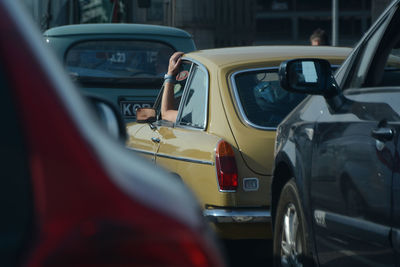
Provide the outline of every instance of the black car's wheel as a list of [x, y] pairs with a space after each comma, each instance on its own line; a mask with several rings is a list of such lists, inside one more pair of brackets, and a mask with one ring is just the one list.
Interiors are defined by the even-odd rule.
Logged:
[[277, 212], [276, 214], [273, 244], [274, 266], [314, 266], [308, 245], [307, 238], [307, 227], [300, 201], [297, 187], [293, 178], [284, 187], [281, 193], [277, 208]]

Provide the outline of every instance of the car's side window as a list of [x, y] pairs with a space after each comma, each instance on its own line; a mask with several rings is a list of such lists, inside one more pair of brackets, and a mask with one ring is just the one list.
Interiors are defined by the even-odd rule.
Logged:
[[385, 27], [380, 27], [371, 37], [365, 45], [360, 58], [361, 59], [358, 64], [357, 69], [350, 85], [351, 88], [356, 88], [363, 87], [363, 85], [367, 76], [368, 70], [372, 61], [372, 59], [379, 42], [380, 41], [385, 29]]
[[255, 69], [243, 71], [233, 74], [231, 80], [238, 107], [245, 120], [250, 124], [256, 127], [276, 127], [289, 112], [304, 99], [305, 95], [292, 93], [287, 92], [280, 87], [277, 68], [264, 68], [262, 69]]
[[187, 82], [192, 64], [191, 62], [182, 62], [180, 69], [180, 71], [176, 77], [177, 81], [177, 82], [174, 87], [174, 92], [175, 106], [177, 110], [178, 110], [183, 93]]
[[192, 69], [189, 83], [186, 87], [186, 91], [184, 97], [184, 101], [181, 105], [181, 112], [178, 121], [179, 125], [195, 127], [196, 128], [204, 129], [206, 125], [207, 98], [208, 86], [208, 79], [207, 72], [197, 65], [194, 65]]
[[[390, 30], [390, 28], [397, 27], [399, 25], [394, 25], [390, 26], [390, 24], [396, 24], [393, 20], [393, 14], [389, 14], [379, 26], [365, 39], [357, 56], [358, 61], [349, 82], [346, 83], [345, 88], [358, 88], [382, 86], [386, 72], [390, 72], [391, 71], [388, 63], [393, 64], [397, 59], [389, 55], [392, 49], [397, 46], [394, 41], [398, 38], [397, 30]], [[394, 32], [396, 36], [393, 35]]]
[[379, 87], [380, 86], [400, 86], [400, 42], [397, 42], [397, 43], [393, 49], [391, 49], [390, 53], [387, 59], [385, 66], [385, 70], [379, 81], [377, 81]]
[[[174, 109], [178, 110], [185, 87], [189, 77], [190, 70], [192, 66], [192, 63], [187, 61], [183, 61], [181, 64], [179, 73], [176, 77], [177, 82], [174, 86]], [[154, 108], [156, 109], [157, 115], [157, 120], [162, 121], [161, 114], [161, 101], [164, 88], [164, 84], [162, 88], [160, 91], [156, 101], [155, 100]]]

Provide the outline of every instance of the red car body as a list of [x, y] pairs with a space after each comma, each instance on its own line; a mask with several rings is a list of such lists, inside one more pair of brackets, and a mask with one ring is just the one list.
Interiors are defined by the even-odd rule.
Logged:
[[113, 266], [219, 266], [224, 265], [214, 238], [204, 222], [196, 202], [184, 186], [163, 171], [153, 167], [145, 161], [125, 149], [122, 144], [109, 136], [101, 126], [93, 111], [65, 74], [63, 69], [45, 48], [40, 34], [15, 0], [1, 0], [0, 5], [0, 78], [3, 125], [0, 146], [2, 172], [0, 186], [2, 221], [0, 225], [0, 266], [94, 266], [107, 264]]

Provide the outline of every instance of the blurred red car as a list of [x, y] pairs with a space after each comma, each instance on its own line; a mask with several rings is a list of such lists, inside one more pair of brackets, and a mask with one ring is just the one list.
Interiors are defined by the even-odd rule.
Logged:
[[[116, 266], [224, 266], [217, 244], [203, 220], [197, 203], [180, 182], [125, 149], [121, 143], [110, 137], [101, 125], [94, 112], [64, 73], [62, 68], [46, 49], [39, 32], [15, 0], [1, 0], [0, 5], [0, 106], [3, 125], [0, 140], [0, 164], [1, 168], [0, 191], [0, 266], [95, 266], [99, 265]], [[117, 116], [111, 112], [108, 117]]]

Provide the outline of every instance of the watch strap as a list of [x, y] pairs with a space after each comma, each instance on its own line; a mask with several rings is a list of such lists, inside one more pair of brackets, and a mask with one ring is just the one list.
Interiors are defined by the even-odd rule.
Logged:
[[166, 74], [164, 76], [164, 83], [168, 83], [167, 82], [176, 84], [177, 83], [176, 79], [174, 75], [170, 75]]

